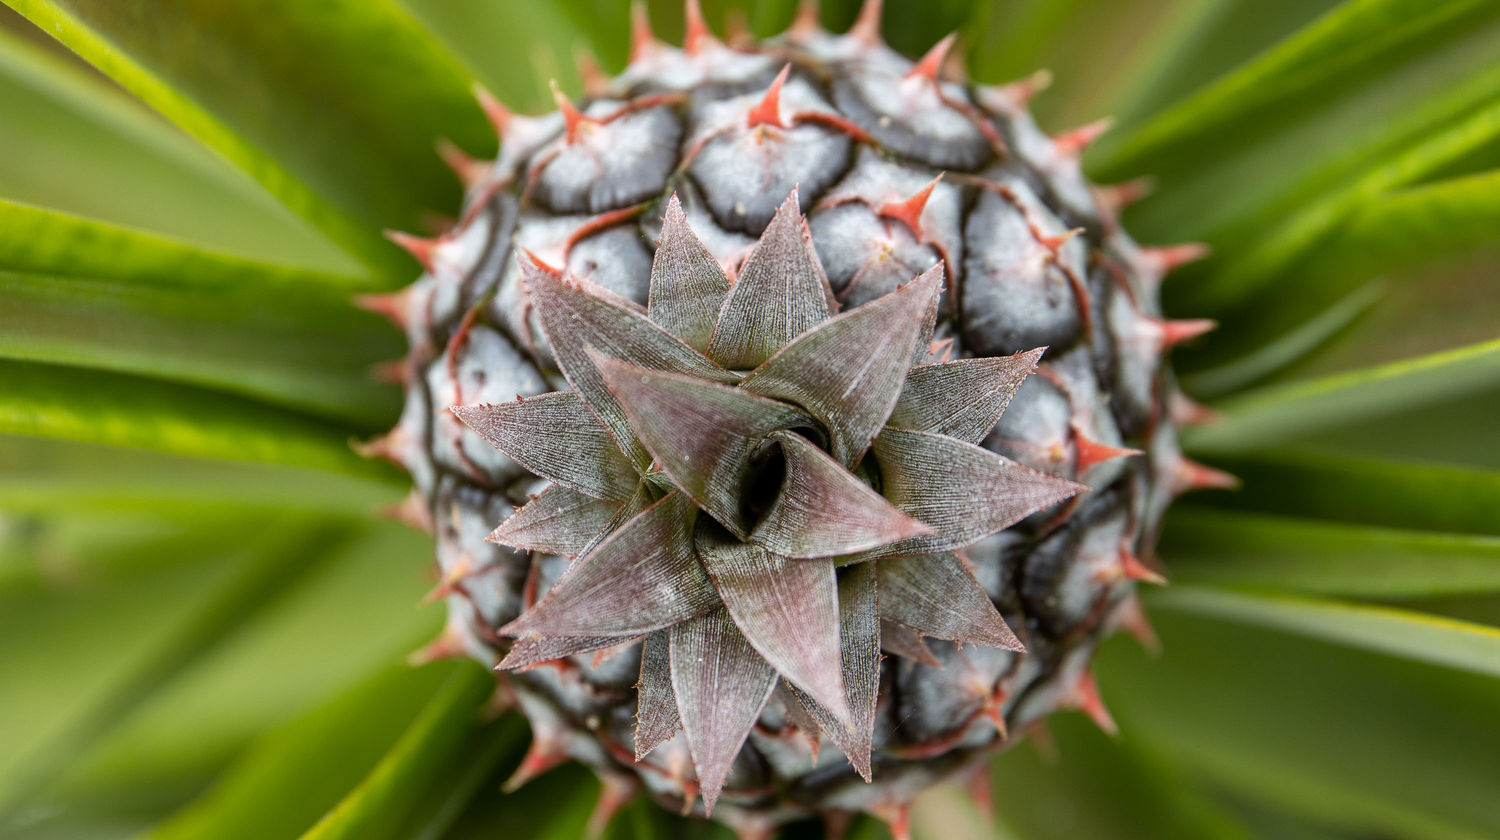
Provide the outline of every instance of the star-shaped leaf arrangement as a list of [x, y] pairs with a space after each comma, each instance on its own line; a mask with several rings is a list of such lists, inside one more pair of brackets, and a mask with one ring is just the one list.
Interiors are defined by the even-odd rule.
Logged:
[[526, 289], [569, 390], [498, 404], [454, 406], [453, 413], [502, 452], [553, 484], [499, 527], [490, 539], [521, 548], [577, 557], [545, 596], [498, 632], [517, 639], [502, 669], [645, 638], [639, 694], [637, 757], [683, 730], [710, 810], [752, 725], [773, 695], [792, 697], [868, 779], [882, 626], [959, 642], [1023, 649], [961, 558], [953, 553], [1086, 488], [1018, 464], [978, 446], [1042, 352], [924, 364], [943, 285], [942, 264], [878, 299], [839, 314], [792, 191], [732, 283], [693, 233], [675, 196], [669, 202], [651, 276], [649, 311], [584, 281], [522, 258]]

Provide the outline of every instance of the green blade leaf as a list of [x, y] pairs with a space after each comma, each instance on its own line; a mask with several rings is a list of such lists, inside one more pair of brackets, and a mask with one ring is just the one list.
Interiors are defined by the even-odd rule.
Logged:
[[[239, 621], [235, 632], [175, 679], [163, 683], [141, 707], [87, 751], [72, 758], [73, 765], [48, 797], [62, 807], [114, 810], [133, 807], [175, 808], [199, 792], [253, 738], [394, 663], [437, 633], [443, 620], [441, 607], [419, 609], [416, 604], [431, 583], [421, 572], [421, 559], [431, 551], [430, 538], [395, 524], [368, 524], [280, 597], [269, 599]], [[152, 627], [150, 606], [112, 621], [102, 615], [96, 625], [84, 604], [77, 608], [88, 620], [63, 624], [92, 646], [83, 649], [108, 662], [112, 651], [97, 644], [100, 637]], [[314, 807], [291, 833], [303, 831], [367, 772], [366, 765]], [[100, 582], [96, 600], [127, 602], [120, 609], [132, 609], [128, 595]], [[86, 658], [71, 654], [53, 665], [75, 669]], [[211, 566], [188, 554], [188, 566]], [[23, 638], [52, 638], [40, 631]], [[44, 659], [56, 646], [41, 648]]]
[[1046, 760], [1037, 745], [1022, 744], [994, 758], [989, 769], [996, 825], [979, 812], [969, 793], [953, 785], [935, 788], [915, 800], [912, 816], [913, 835], [918, 838], [991, 838], [997, 835], [1018, 840], [1062, 840], [1086, 837], [1113, 840], [1152, 840], [1164, 837], [1201, 838], [1205, 840], [1249, 840], [1251, 834], [1180, 767], [1153, 755], [1139, 742], [1110, 739], [1080, 715], [1058, 715], [1047, 722], [1056, 747], [1055, 760]]
[[1271, 386], [1223, 402], [1224, 417], [1217, 423], [1191, 430], [1184, 438], [1184, 444], [1195, 451], [1209, 453], [1243, 451], [1268, 444], [1287, 441], [1344, 424], [1495, 387], [1500, 381], [1500, 339], [1404, 361], [1302, 382]]
[[0, 114], [5, 114], [6, 131], [0, 135], [0, 195], [11, 199], [158, 231], [236, 253], [258, 255], [338, 271], [359, 270], [359, 264], [275, 202], [255, 182], [159, 118], [137, 100], [88, 69], [20, 38], [13, 26], [43, 36], [8, 9], [0, 10]]
[[1244, 485], [1238, 493], [1221, 495], [1213, 501], [1216, 506], [1397, 528], [1500, 536], [1500, 521], [1494, 514], [1500, 507], [1500, 472], [1377, 459], [1341, 457], [1324, 453], [1285, 450], [1215, 458], [1215, 464], [1241, 478]]
[[270, 840], [297, 837], [374, 768], [378, 768], [394, 744], [400, 744], [427, 716], [436, 701], [454, 696], [457, 688], [474, 676], [472, 668], [460, 663], [412, 670], [399, 666], [384, 669], [350, 690], [268, 733], [256, 742], [211, 791], [150, 834], [151, 840], [181, 840], [207, 838]]
[[1181, 101], [1132, 132], [1105, 144], [1106, 161], [1100, 169], [1114, 171], [1138, 168], [1146, 160], [1164, 157], [1212, 133], [1225, 131], [1237, 124], [1260, 120], [1270, 108], [1286, 108], [1287, 101], [1325, 95], [1328, 88], [1408, 55], [1430, 34], [1453, 30], [1493, 12], [1492, 5], [1484, 0], [1353, 0], [1346, 2], [1210, 86]]
[[45, 210], [0, 201], [0, 296], [0, 356], [96, 368], [209, 386], [348, 421], [365, 430], [380, 426], [399, 401], [394, 389], [373, 383], [367, 372], [371, 362], [400, 354], [400, 337], [376, 316], [355, 309], [349, 301], [357, 280], [254, 262], [203, 251], [148, 235]]
[[1297, 597], [1254, 594], [1190, 586], [1174, 586], [1153, 593], [1149, 603], [1161, 607], [1247, 623], [1410, 659], [1500, 677], [1500, 629], [1391, 607], [1336, 602]]
[[390, 0], [338, 0], [311, 5], [293, 0], [277, 0], [230, 14], [220, 3], [209, 6], [165, 0], [140, 0], [124, 5], [106, 0], [7, 0], [8, 4], [209, 147], [249, 174], [287, 207], [373, 267], [400, 275], [414, 272], [398, 251], [379, 239], [381, 227], [416, 229], [423, 209], [445, 210], [458, 205], [459, 189], [432, 151], [433, 141], [444, 135], [476, 150], [492, 146], [482, 117], [469, 95], [467, 74], [432, 38]]
[[160, 685], [185, 670], [236, 629], [241, 621], [283, 590], [287, 589], [329, 554], [334, 545], [348, 537], [347, 529], [298, 527], [272, 520], [271, 537], [253, 547], [252, 556], [228, 581], [187, 601], [187, 610], [173, 622], [171, 634], [121, 679], [100, 692], [89, 695], [89, 706], [65, 731], [38, 749], [21, 774], [0, 795], [0, 815], [34, 795], [70, 766], [70, 762], [144, 702]]
[[377, 480], [399, 481], [395, 469], [357, 456], [349, 447], [349, 433], [332, 424], [228, 395], [158, 381], [58, 366], [0, 360], [0, 379], [6, 386], [0, 397], [0, 434], [14, 434], [147, 449], [197, 457], [283, 464], [351, 474]]
[[452, 673], [417, 718], [369, 775], [303, 836], [303, 840], [341, 840], [345, 838], [365, 840], [394, 836], [393, 832], [412, 805], [419, 800], [431, 778], [440, 775], [450, 764], [458, 763], [476, 725], [480, 705], [494, 689], [494, 676], [477, 663], [465, 662]]
[[1256, 588], [1272, 591], [1375, 598], [1405, 598], [1500, 591], [1500, 537], [1424, 533], [1260, 515], [1187, 509], [1172, 512], [1162, 549], [1174, 583]]
[[1406, 661], [1270, 630], [1182, 613], [1174, 609], [1152, 613], [1166, 653], [1152, 660], [1126, 640], [1106, 645], [1094, 665], [1102, 691], [1129, 742], [1146, 744], [1235, 795], [1252, 797], [1340, 830], [1339, 835], [1481, 839], [1500, 834], [1500, 814], [1494, 807], [1493, 780], [1500, 777], [1500, 744], [1494, 725], [1494, 709], [1500, 706], [1500, 681], [1478, 674]]

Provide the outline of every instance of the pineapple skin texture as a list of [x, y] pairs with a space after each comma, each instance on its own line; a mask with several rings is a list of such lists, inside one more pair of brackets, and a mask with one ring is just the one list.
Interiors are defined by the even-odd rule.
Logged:
[[[867, 13], [848, 34], [829, 34], [804, 21], [773, 42], [728, 48], [692, 19], [681, 50], [639, 32], [631, 63], [617, 79], [593, 81], [585, 103], [540, 116], [519, 116], [480, 96], [503, 141], [498, 160], [479, 162], [450, 149], [448, 158], [469, 188], [461, 220], [437, 240], [397, 237], [425, 264], [422, 279], [395, 295], [366, 302], [401, 323], [412, 347], [404, 366], [405, 407], [396, 429], [366, 447], [410, 471], [415, 489], [396, 514], [433, 531], [448, 617], [445, 634], [417, 656], [467, 655], [493, 666], [511, 643], [493, 629], [519, 617], [564, 571], [566, 558], [533, 556], [484, 540], [491, 530], [545, 485], [449, 414], [450, 405], [499, 402], [567, 388], [526, 300], [515, 256], [527, 255], [644, 305], [664, 208], [675, 191], [695, 232], [732, 278], [786, 194], [797, 188], [815, 249], [842, 308], [856, 308], [942, 262], [949, 277], [930, 358], [1006, 355], [1046, 345], [1039, 374], [1026, 379], [984, 446], [1021, 463], [1088, 485], [1090, 492], [1039, 513], [963, 552], [982, 586], [1027, 646], [1027, 653], [924, 639], [886, 627], [870, 784], [791, 706], [773, 697], [744, 747], [713, 816], [751, 837], [797, 818], [871, 812], [899, 828], [910, 799], [937, 780], [982, 769], [984, 759], [1059, 708], [1078, 709], [1113, 728], [1087, 667], [1099, 640], [1119, 628], [1150, 638], [1136, 594], [1137, 581], [1160, 582], [1149, 562], [1163, 512], [1176, 494], [1223, 479], [1181, 457], [1176, 426], [1196, 419], [1163, 363], [1170, 346], [1207, 325], [1162, 320], [1156, 297], [1161, 277], [1193, 249], [1139, 247], [1117, 225], [1120, 189], [1096, 188], [1080, 174], [1079, 155], [1097, 127], [1048, 137], [1025, 110], [1037, 78], [997, 87], [960, 84], [941, 73], [945, 44], [916, 64], [884, 47]], [[512, 786], [568, 759], [589, 764], [605, 782], [604, 810], [642, 790], [674, 810], [704, 813], [682, 735], [638, 763], [632, 751], [639, 644], [507, 673], [498, 689], [528, 716], [535, 741]]]

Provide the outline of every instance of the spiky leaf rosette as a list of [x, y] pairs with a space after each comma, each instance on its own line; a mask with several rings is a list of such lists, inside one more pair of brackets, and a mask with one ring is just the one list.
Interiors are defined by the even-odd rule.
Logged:
[[1161, 320], [1154, 297], [1159, 278], [1191, 249], [1150, 250], [1131, 243], [1079, 173], [1077, 155], [1096, 128], [1046, 138], [1024, 112], [1032, 86], [968, 87], [940, 75], [949, 40], [913, 64], [882, 45], [868, 15], [844, 36], [802, 23], [775, 44], [728, 49], [692, 16], [683, 50], [639, 34], [631, 66], [580, 107], [559, 96], [557, 113], [525, 118], [482, 96], [503, 140], [497, 161], [452, 160], [471, 188], [462, 221], [437, 241], [399, 237], [429, 269], [408, 291], [372, 302], [407, 326], [408, 405], [398, 429], [370, 447], [408, 467], [417, 485], [407, 514], [435, 525], [450, 622], [428, 654], [466, 652], [496, 666], [532, 722], [536, 739], [515, 785], [571, 756], [594, 766], [614, 792], [643, 787], [664, 802], [755, 830], [812, 814], [863, 810], [896, 820], [918, 789], [966, 767], [1057, 707], [1079, 708], [1112, 727], [1086, 667], [1099, 638], [1118, 625], [1144, 632], [1134, 581], [1161, 579], [1148, 562], [1161, 514], [1172, 495], [1222, 478], [1180, 458], [1174, 432], [1185, 406], [1162, 367], [1165, 350], [1207, 325]]

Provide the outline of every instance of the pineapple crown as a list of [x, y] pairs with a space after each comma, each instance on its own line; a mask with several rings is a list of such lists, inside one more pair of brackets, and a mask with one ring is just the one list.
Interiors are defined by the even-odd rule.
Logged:
[[943, 285], [942, 263], [885, 296], [840, 315], [792, 190], [732, 283], [691, 229], [675, 196], [669, 202], [652, 270], [647, 309], [527, 257], [518, 258], [529, 298], [562, 373], [572, 389], [496, 404], [454, 406], [453, 413], [506, 455], [552, 483], [488, 537], [492, 542], [577, 558], [545, 596], [499, 632], [518, 640], [499, 667], [515, 668], [644, 638], [636, 744], [637, 759], [684, 729], [708, 809], [779, 678], [868, 780], [882, 622], [941, 639], [1023, 650], [957, 551], [1087, 488], [1026, 467], [978, 446], [1044, 351], [921, 364], [928, 356]]

